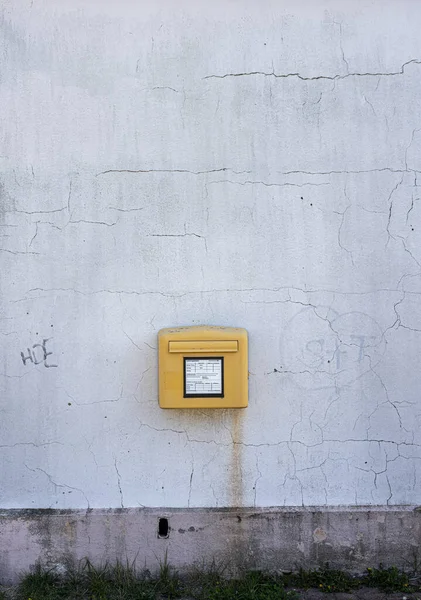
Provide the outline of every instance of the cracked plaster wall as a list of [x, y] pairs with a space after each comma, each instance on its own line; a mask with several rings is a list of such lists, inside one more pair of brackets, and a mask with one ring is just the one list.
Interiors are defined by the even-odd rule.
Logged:
[[[421, 213], [421, 78], [420, 4], [411, 1], [383, 2], [186, 3], [110, 1], [4, 0], [0, 9], [0, 162], [1, 348], [1, 506], [71, 508], [162, 506], [185, 507], [419, 504], [420, 459]], [[250, 406], [244, 411], [161, 411], [157, 403], [157, 332], [161, 327], [204, 323], [246, 327], [250, 337]]]

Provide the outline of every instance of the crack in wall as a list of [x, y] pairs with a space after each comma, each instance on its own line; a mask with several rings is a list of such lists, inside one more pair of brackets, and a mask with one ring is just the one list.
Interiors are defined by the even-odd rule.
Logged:
[[343, 35], [342, 28], [342, 23], [340, 22], [333, 21], [334, 24], [338, 26], [339, 30], [339, 43], [341, 54], [342, 61], [344, 62], [347, 74], [349, 74], [349, 64], [345, 57], [342, 39]]
[[8, 249], [0, 248], [0, 252], [3, 252], [8, 253], [14, 255], [40, 255], [40, 253], [39, 252], [27, 251], [13, 251]]
[[113, 206], [111, 206], [111, 205], [106, 208], [110, 209], [115, 210], [119, 212], [129, 213], [132, 212], [139, 212], [145, 210], [146, 207], [138, 207], [126, 209], [121, 208]]
[[194, 474], [194, 465], [192, 465], [192, 467], [189, 480], [189, 487], [187, 503], [187, 507], [189, 508], [190, 507], [192, 488], [192, 486]]
[[388, 220], [387, 224], [386, 229], [388, 236], [387, 242], [386, 243], [386, 247], [387, 247], [391, 238], [396, 239], [391, 233], [390, 230], [391, 221], [392, 217], [393, 205], [393, 196], [400, 186], [402, 185], [403, 181], [403, 174], [401, 178], [396, 184], [391, 191], [387, 200], [388, 206], [389, 204], [388, 215]]
[[[359, 291], [351, 290], [343, 291], [334, 288], [330, 289], [326, 288], [302, 288], [294, 286], [283, 286], [271, 288], [256, 287], [254, 288], [247, 287], [243, 288], [223, 288], [205, 289], [186, 291], [163, 292], [156, 290], [148, 290], [102, 289], [91, 291], [85, 291], [72, 287], [64, 287], [47, 288], [37, 287], [27, 290], [27, 294], [35, 292], [57, 293], [58, 292], [69, 292], [86, 296], [90, 296], [98, 294], [133, 295], [141, 296], [146, 295], [156, 295], [171, 298], [182, 298], [186, 296], [190, 296], [207, 294], [236, 293], [267, 292], [272, 292], [277, 293], [282, 291], [295, 290], [307, 294], [315, 294], [319, 293], [334, 294], [342, 296], [366, 296], [384, 292], [393, 293], [402, 293], [402, 289], [398, 286], [401, 284], [402, 276], [396, 288], [388, 288], [380, 287], [366, 291]], [[273, 302], [291, 302], [295, 304], [300, 304], [304, 306], [310, 306], [316, 309], [318, 307], [310, 303], [304, 303], [294, 300], [286, 299]], [[10, 300], [9, 303], [14, 303], [34, 299], [31, 297], [25, 297], [18, 300]], [[413, 291], [412, 294], [421, 296], [421, 292]], [[260, 302], [264, 303], [264, 301], [255, 301]]]
[[121, 508], [124, 508], [124, 499], [121, 484], [121, 476], [118, 469], [117, 462], [117, 460], [114, 456], [114, 466], [117, 476], [117, 481], [120, 498]]
[[11, 444], [2, 444], [0, 445], [0, 449], [7, 448], [13, 448], [21, 446], [29, 446], [37, 448], [40, 448], [52, 445], [59, 445], [63, 446], [66, 445], [61, 442], [57, 441], [52, 441], [48, 442], [45, 442], [37, 444], [38, 443], [32, 442], [18, 442]]
[[[356, 443], [361, 444], [374, 443], [390, 444], [396, 446], [399, 450], [400, 446], [409, 447], [421, 448], [421, 444], [413, 442], [401, 441], [379, 438], [344, 438], [324, 438], [319, 441], [311, 443], [307, 443], [302, 440], [294, 439], [281, 440], [274, 442], [263, 442], [257, 443], [238, 441], [233, 439], [231, 431], [231, 442], [221, 442], [214, 439], [208, 440], [202, 439], [198, 439], [191, 437], [188, 431], [183, 429], [175, 429], [167, 427], [162, 428], [153, 426], [138, 419], [139, 427], [145, 427], [157, 432], [168, 432], [185, 436], [188, 443], [212, 445], [223, 447], [229, 447], [235, 445], [239, 445], [250, 448], [275, 447], [283, 445], [297, 444], [309, 449], [319, 447], [328, 444]], [[302, 421], [299, 421], [296, 425]]]
[[117, 398], [109, 399], [99, 400], [88, 402], [80, 402], [75, 399], [67, 390], [63, 389], [64, 393], [69, 397], [76, 406], [90, 406], [98, 404], [102, 404], [115, 403], [121, 401], [123, 397], [123, 385], [121, 385], [120, 394]]
[[29, 470], [33, 472], [40, 472], [44, 474], [48, 479], [51, 484], [57, 488], [64, 488], [81, 493], [85, 500], [87, 504], [87, 511], [91, 510], [90, 509], [90, 505], [89, 500], [86, 495], [84, 491], [80, 488], [74, 487], [67, 484], [62, 483], [58, 483], [53, 480], [52, 476], [43, 469], [39, 467], [35, 467], [35, 469], [31, 468], [24, 462], [24, 466]]
[[250, 185], [262, 185], [266, 187], [297, 187], [299, 188], [308, 186], [312, 186], [317, 187], [330, 185], [330, 183], [328, 182], [317, 183], [307, 182], [300, 184], [288, 182], [283, 183], [259, 181], [255, 181], [247, 180], [243, 182], [238, 182], [226, 179], [224, 180], [211, 181], [207, 185], [226, 183], [243, 186]]
[[103, 225], [108, 227], [112, 227], [116, 225], [118, 222], [118, 220], [112, 223], [110, 223], [102, 221], [88, 220], [84, 219], [81, 219], [77, 220], [69, 220], [66, 226], [69, 224], [77, 224], [81, 223], [99, 225]]
[[356, 72], [344, 74], [338, 74], [330, 76], [326, 75], [308, 76], [304, 76], [297, 72], [278, 74], [273, 71], [272, 72], [256, 71], [231, 73], [221, 74], [223, 75], [214, 74], [203, 77], [204, 80], [211, 79], [221, 79], [239, 77], [259, 76], [270, 77], [281, 79], [295, 78], [302, 81], [312, 81], [323, 80], [336, 81], [346, 79], [352, 77], [370, 78], [373, 77], [389, 77], [403, 75], [405, 74], [406, 67], [411, 64], [417, 65], [421, 64], [421, 60], [417, 59], [412, 59], [402, 64], [402, 65], [398, 71], [384, 72]]
[[108, 174], [117, 173], [137, 174], [158, 173], [188, 174], [197, 175], [201, 175], [224, 172], [231, 172], [235, 174], [246, 174], [252, 172], [247, 170], [241, 171], [236, 171], [230, 168], [222, 167], [222, 168], [203, 170], [195, 171], [187, 169], [110, 169], [96, 174], [96, 178], [97, 177]]
[[349, 256], [351, 260], [352, 265], [355, 266], [353, 255], [352, 251], [351, 251], [343, 245], [343, 244], [341, 240], [342, 230], [344, 224], [347, 211], [351, 208], [351, 205], [348, 205], [343, 212], [333, 211], [333, 212], [341, 216], [341, 220], [338, 231], [337, 238], [338, 244], [340, 248], [346, 252]]

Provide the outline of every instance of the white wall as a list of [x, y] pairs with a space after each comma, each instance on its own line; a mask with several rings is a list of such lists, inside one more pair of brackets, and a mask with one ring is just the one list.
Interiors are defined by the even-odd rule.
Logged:
[[[0, 461], [2, 507], [271, 506], [276, 505], [403, 504], [419, 502], [420, 459], [421, 205], [416, 171], [421, 169], [421, 5], [416, 1], [302, 2], [186, 2], [3, 0], [1, 5], [0, 98], [0, 226], [1, 284], [0, 329], [2, 345]], [[204, 323], [246, 327], [250, 341], [250, 406], [244, 411], [164, 411], [158, 408], [156, 334], [161, 327]], [[31, 349], [33, 362], [22, 360]]]

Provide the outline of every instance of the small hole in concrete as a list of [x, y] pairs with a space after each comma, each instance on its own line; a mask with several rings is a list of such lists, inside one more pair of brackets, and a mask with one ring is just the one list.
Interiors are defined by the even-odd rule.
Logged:
[[168, 519], [166, 518], [159, 518], [158, 527], [158, 538], [168, 538], [169, 536], [169, 526]]

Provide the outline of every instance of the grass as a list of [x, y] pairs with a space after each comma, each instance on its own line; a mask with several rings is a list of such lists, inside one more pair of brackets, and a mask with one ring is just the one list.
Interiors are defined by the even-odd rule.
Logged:
[[95, 566], [87, 559], [77, 568], [70, 566], [67, 570], [65, 575], [59, 576], [51, 570], [37, 566], [33, 573], [24, 576], [15, 593], [14, 600], [130, 600], [154, 600], [157, 596], [157, 582], [152, 580], [145, 574], [139, 574], [133, 566], [119, 563], [113, 566], [107, 564], [100, 567]]
[[285, 584], [289, 586], [306, 589], [313, 588], [317, 588], [325, 592], [349, 592], [356, 589], [361, 586], [361, 579], [339, 570], [331, 569], [327, 564], [324, 568], [316, 570], [307, 570], [301, 569], [296, 573], [289, 574], [284, 576]]
[[388, 592], [399, 591], [397, 592], [419, 591], [421, 587], [419, 584], [416, 586], [412, 584], [408, 574], [400, 570], [393, 566], [386, 569], [381, 566], [377, 569], [368, 568], [364, 579], [365, 585], [383, 590], [383, 591]]
[[189, 576], [182, 577], [169, 565], [166, 555], [154, 577], [147, 571], [139, 572], [133, 564], [124, 564], [106, 565], [99, 567], [86, 560], [77, 566], [68, 565], [61, 576], [56, 571], [37, 565], [34, 571], [24, 576], [11, 597], [0, 591], [0, 600], [11, 598], [15, 600], [154, 600], [184, 598], [195, 600], [299, 600], [299, 593], [294, 588], [306, 589], [316, 588], [324, 592], [350, 592], [361, 587], [374, 587], [386, 592], [396, 591], [408, 593], [421, 590], [421, 586], [406, 573], [394, 567], [368, 568], [365, 574], [359, 577], [353, 576], [340, 570], [330, 569], [328, 565], [319, 570], [307, 570], [301, 569], [295, 573], [279, 575], [260, 572], [249, 572], [235, 579], [225, 577], [223, 568], [215, 563], [206, 569], [193, 569]]
[[290, 590], [286, 590], [281, 579], [270, 575], [258, 572], [246, 573], [244, 577], [240, 579], [218, 579], [211, 581], [205, 579], [200, 595], [196, 596], [201, 600], [228, 600], [232, 599], [245, 600], [294, 600], [299, 598], [298, 594], [294, 591]]
[[317, 588], [327, 593], [334, 592], [351, 592], [362, 587], [369, 587], [376, 588], [385, 592], [409, 592], [420, 591], [421, 587], [417, 577], [415, 577], [411, 580], [408, 574], [394, 566], [385, 569], [381, 564], [378, 568], [367, 568], [365, 574], [357, 577], [343, 571], [331, 569], [327, 564], [324, 568], [317, 570], [312, 570], [306, 571], [301, 568], [298, 572], [284, 577], [284, 582], [286, 586], [292, 586], [305, 589], [312, 588]]

